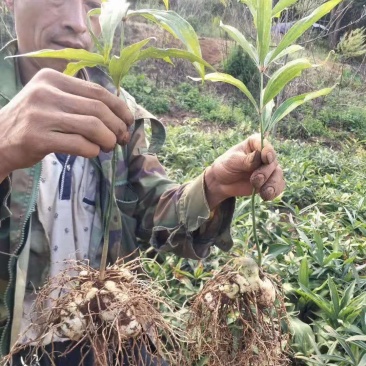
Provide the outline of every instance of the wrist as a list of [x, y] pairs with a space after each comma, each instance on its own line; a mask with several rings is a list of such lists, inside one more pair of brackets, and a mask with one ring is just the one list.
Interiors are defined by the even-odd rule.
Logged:
[[222, 185], [217, 181], [215, 174], [211, 166], [205, 170], [204, 175], [204, 182], [206, 199], [209, 207], [212, 212], [215, 210], [218, 205], [229, 197], [225, 195], [222, 189]]

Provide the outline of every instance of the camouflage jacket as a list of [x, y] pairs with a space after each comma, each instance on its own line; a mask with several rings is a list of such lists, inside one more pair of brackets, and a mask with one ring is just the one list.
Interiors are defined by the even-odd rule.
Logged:
[[[231, 248], [230, 224], [234, 208], [234, 199], [226, 200], [212, 217], [205, 197], [203, 175], [184, 185], [179, 185], [168, 179], [156, 155], [165, 138], [165, 129], [157, 119], [137, 104], [132, 97], [124, 93], [129, 106], [135, 117], [135, 123], [132, 127], [132, 137], [129, 145], [118, 148], [118, 161], [116, 173], [115, 199], [113, 203], [110, 229], [109, 260], [114, 261], [118, 257], [123, 257], [136, 252], [139, 241], [148, 242], [159, 251], [172, 252], [183, 257], [198, 259], [207, 256], [212, 245], [216, 245], [225, 251]], [[21, 260], [26, 245], [30, 218], [35, 209], [42, 166], [41, 162], [30, 168], [18, 170], [0, 184], [0, 251], [10, 255], [0, 254], [0, 316], [1, 354], [9, 353], [10, 339], [14, 320], [21, 316], [25, 288], [30, 279], [20, 280], [19, 273], [26, 273], [25, 277], [29, 276], [29, 269], [34, 268], [38, 274], [44, 273], [49, 261], [48, 255], [29, 257], [25, 260]], [[16, 59], [3, 59], [16, 52], [16, 42], [11, 42], [0, 51], [0, 108], [4, 107], [22, 89]], [[111, 185], [111, 161], [112, 153], [101, 153], [92, 162], [100, 175], [99, 193], [96, 200], [97, 213], [104, 219]], [[103, 234], [102, 228], [94, 227], [92, 233], [89, 252], [90, 265], [96, 267], [100, 262]], [[89, 78], [113, 92], [113, 86], [103, 72], [97, 69], [87, 70]], [[149, 145], [147, 144], [144, 126], [148, 121], [151, 125], [151, 136]], [[42, 285], [43, 277], [35, 280], [37, 285]], [[20, 305], [20, 312], [15, 310], [16, 304]], [[22, 285], [24, 291], [18, 291]]]

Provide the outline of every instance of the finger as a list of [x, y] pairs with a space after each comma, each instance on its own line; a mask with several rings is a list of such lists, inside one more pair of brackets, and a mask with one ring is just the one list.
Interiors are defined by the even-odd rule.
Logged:
[[278, 165], [278, 163], [277, 162], [273, 162], [270, 164], [262, 165], [257, 169], [254, 171], [250, 178], [250, 181], [253, 187], [258, 191], [267, 181], [271, 176], [276, 169]]
[[115, 135], [119, 143], [124, 143], [128, 138], [128, 128], [124, 121], [119, 118], [102, 102], [98, 100], [92, 100], [87, 98], [69, 94], [64, 92], [57, 91], [57, 98], [59, 101], [59, 105], [62, 110], [67, 113], [88, 116], [94, 116], [103, 122], [109, 130], [111, 130]]
[[276, 161], [276, 153], [273, 147], [268, 141], [269, 140], [264, 140], [264, 146], [261, 152], [261, 158], [263, 163], [266, 164], [270, 164], [275, 161]]
[[104, 103], [116, 116], [122, 120], [129, 126], [133, 124], [134, 118], [126, 103], [117, 96], [111, 93], [103, 87], [97, 84], [65, 75], [53, 70], [48, 70], [41, 73], [41, 78], [44, 78], [50, 81], [54, 86], [67, 93], [91, 99], [98, 100]]
[[100, 152], [100, 148], [98, 145], [91, 142], [82, 136], [75, 134], [64, 134], [57, 132], [53, 132], [49, 137], [49, 141], [53, 148], [51, 152], [68, 154], [77, 156], [81, 156], [87, 158], [92, 158], [97, 156]]
[[59, 113], [54, 117], [56, 126], [53, 130], [55, 132], [60, 132], [66, 134], [79, 135], [93, 144], [97, 145], [101, 149], [106, 152], [111, 151], [117, 142], [115, 134], [108, 128], [105, 125], [101, 120], [96, 117], [92, 116], [79, 115], [66, 113]]
[[283, 178], [283, 172], [282, 170], [278, 165], [276, 169], [273, 173], [261, 188], [259, 192], [263, 200], [268, 201], [268, 200], [272, 200], [278, 196], [282, 193], [286, 185], [286, 184]]
[[249, 154], [246, 154], [242, 152], [232, 152], [226, 156], [226, 157], [222, 162], [223, 166], [225, 166], [227, 170], [233, 173], [250, 173], [254, 171], [260, 167], [261, 163], [260, 153], [259, 151], [255, 151]]
[[276, 160], [276, 154], [273, 147], [268, 140], [264, 139], [263, 144], [263, 150], [262, 147], [262, 143], [260, 134], [253, 134], [248, 138], [247, 143], [247, 148], [245, 152], [248, 154], [252, 152], [253, 151], [261, 151], [261, 155], [262, 161], [265, 164], [269, 164]]

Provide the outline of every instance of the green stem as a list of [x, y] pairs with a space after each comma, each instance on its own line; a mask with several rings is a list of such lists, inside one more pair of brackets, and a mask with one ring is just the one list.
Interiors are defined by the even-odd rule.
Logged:
[[108, 203], [107, 210], [104, 222], [104, 237], [103, 244], [101, 261], [100, 266], [100, 275], [99, 277], [102, 282], [105, 277], [109, 244], [110, 222], [112, 211], [114, 196], [115, 176], [117, 157], [117, 144], [113, 152], [112, 161], [112, 174], [110, 192]]
[[[261, 267], [262, 263], [262, 254], [257, 232], [255, 203], [256, 192], [254, 188], [253, 190], [251, 200], [252, 221], [253, 233], [254, 240], [256, 245], [257, 253], [257, 258], [258, 266]], [[264, 79], [264, 75], [262, 71], [260, 74], [260, 107], [259, 111], [260, 123], [261, 147], [262, 150], [264, 146], [264, 124], [263, 103], [263, 99]]]

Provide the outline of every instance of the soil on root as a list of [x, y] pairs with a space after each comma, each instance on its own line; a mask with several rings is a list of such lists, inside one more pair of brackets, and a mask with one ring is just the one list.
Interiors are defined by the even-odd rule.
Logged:
[[[158, 309], [163, 308], [173, 316], [170, 305], [161, 294], [163, 290], [158, 283], [147, 280], [146, 274], [142, 273], [139, 259], [124, 263], [123, 259], [106, 268], [104, 281], [99, 280], [100, 272], [82, 263], [71, 262], [69, 268], [57, 276], [50, 279], [39, 292], [34, 305], [34, 313], [38, 315], [37, 322], [31, 323], [25, 334], [31, 331], [38, 336], [25, 340], [23, 333], [8, 356], [8, 361], [18, 352], [31, 349], [28, 361], [36, 354], [48, 357], [53, 365], [55, 357], [61, 356], [46, 351], [45, 345], [51, 343], [56, 339], [66, 339], [74, 341], [74, 346], [87, 344], [93, 354], [96, 366], [108, 365], [121, 366], [127, 361], [132, 365], [144, 365], [144, 358], [155, 359], [154, 365], [166, 365], [166, 361], [172, 365], [182, 364], [181, 345], [185, 336], [182, 331], [168, 324]], [[66, 356], [73, 348], [68, 348], [62, 356]], [[74, 277], [69, 273], [77, 273]]]
[[[284, 366], [290, 364], [285, 351], [290, 337], [281, 331], [281, 323], [286, 322], [286, 312], [279, 286], [274, 277], [269, 278], [276, 288], [276, 298], [271, 305], [263, 303], [261, 299], [261, 290], [239, 293], [235, 296], [228, 295], [220, 289], [229, 284], [234, 284], [238, 272], [228, 265], [206, 283], [203, 289], [196, 297], [191, 307], [191, 316], [189, 320], [187, 330], [193, 345], [190, 350], [191, 364], [195, 364], [201, 360], [206, 359], [206, 364], [212, 366], [255, 366], [259, 365], [274, 366]], [[265, 278], [263, 272], [260, 277]]]

